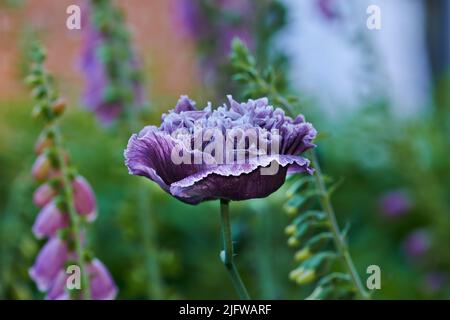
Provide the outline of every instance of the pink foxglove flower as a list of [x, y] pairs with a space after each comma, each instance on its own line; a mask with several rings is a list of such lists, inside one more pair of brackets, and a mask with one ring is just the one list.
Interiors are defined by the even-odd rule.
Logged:
[[54, 237], [47, 242], [41, 250], [36, 259], [35, 263], [29, 271], [30, 276], [36, 283], [40, 291], [47, 291], [55, 280], [59, 272], [63, 267], [68, 255], [68, 249], [65, 241], [58, 237]]
[[34, 192], [33, 197], [33, 201], [36, 206], [41, 207], [42, 207], [49, 203], [53, 198], [56, 194], [56, 192], [54, 188], [49, 184], [51, 183], [47, 183], [42, 185]]
[[69, 293], [65, 290], [68, 277], [64, 270], [60, 270], [58, 274], [52, 284], [50, 289], [47, 293], [46, 298], [48, 300], [69, 300]]
[[[112, 300], [116, 297], [118, 290], [109, 272], [102, 262], [96, 258], [86, 265], [88, 274], [89, 272], [91, 296], [93, 300]], [[66, 287], [68, 276], [62, 269], [56, 277], [50, 289], [47, 294], [46, 299], [53, 300], [67, 300], [71, 297]]]
[[68, 226], [69, 220], [68, 214], [61, 211], [61, 210], [54, 200], [43, 207], [37, 217], [34, 224], [32, 229], [35, 236], [39, 239], [46, 237], [51, 237], [55, 235], [57, 231]]
[[89, 183], [85, 178], [81, 176], [76, 176], [73, 182], [74, 194], [73, 193], [74, 199], [74, 203], [76, 211], [81, 215], [86, 217], [87, 221], [91, 222], [91, 221], [95, 220], [96, 216], [96, 200], [92, 188]]
[[93, 300], [112, 300], [116, 297], [118, 290], [111, 275], [107, 269], [101, 261], [97, 259], [93, 259], [90, 264], [87, 265], [87, 269], [89, 273], [90, 281], [91, 293]]

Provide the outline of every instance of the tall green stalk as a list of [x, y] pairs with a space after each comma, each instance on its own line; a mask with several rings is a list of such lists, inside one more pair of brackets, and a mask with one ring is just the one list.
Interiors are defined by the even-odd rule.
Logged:
[[80, 218], [75, 209], [74, 204], [73, 191], [68, 168], [66, 163], [61, 141], [61, 136], [57, 130], [55, 130], [55, 146], [58, 151], [58, 160], [61, 172], [62, 182], [64, 192], [66, 199], [67, 210], [69, 214], [71, 223], [70, 224], [71, 230], [72, 228], [73, 239], [77, 256], [77, 262], [81, 270], [82, 297], [86, 300], [91, 300], [91, 295], [89, 277], [86, 268], [82, 243], [82, 239]]
[[352, 279], [352, 281], [357, 291], [359, 297], [363, 299], [368, 299], [369, 297], [363, 286], [350, 254], [347, 243], [344, 240], [337, 221], [333, 206], [332, 206], [329, 193], [324, 182], [324, 180], [316, 153], [312, 150], [312, 162], [315, 169], [315, 181], [321, 195], [319, 196], [322, 209], [327, 215], [330, 224], [330, 228], [336, 248], [345, 262], [346, 267]]
[[82, 224], [79, 216], [75, 209], [73, 191], [70, 169], [68, 165], [59, 127], [59, 121], [62, 111], [56, 111], [51, 109], [53, 105], [57, 102], [58, 95], [51, 82], [51, 77], [44, 66], [45, 56], [44, 50], [38, 43], [34, 43], [30, 51], [30, 57], [33, 63], [27, 81], [33, 88], [33, 96], [39, 103], [33, 112], [37, 112], [37, 114], [44, 114], [45, 128], [53, 132], [54, 148], [56, 152], [55, 157], [60, 171], [62, 192], [64, 197], [64, 203], [69, 214], [70, 221], [69, 226], [71, 239], [74, 243], [77, 259], [77, 263], [81, 270], [81, 295], [83, 299], [90, 300], [91, 296], [88, 271], [86, 270], [85, 255], [83, 248], [83, 241], [81, 231]]
[[225, 266], [231, 278], [234, 287], [237, 293], [241, 300], [250, 300], [250, 297], [246, 288], [243, 282], [235, 265], [234, 260], [234, 252], [231, 231], [230, 219], [229, 214], [229, 200], [220, 199], [221, 224], [222, 228], [223, 243], [224, 249], [220, 255], [221, 259]]
[[[295, 116], [294, 108], [289, 99], [287, 99], [279, 92], [283, 92], [285, 88], [279, 89], [277, 86], [280, 82], [274, 70], [269, 67], [266, 73], [262, 73], [257, 69], [255, 60], [243, 43], [238, 40], [234, 40], [232, 45], [231, 64], [235, 70], [234, 79], [243, 84], [243, 91], [249, 97], [265, 95], [271, 97], [273, 101], [282, 106], [288, 115], [294, 118]], [[347, 245], [340, 230], [330, 198], [330, 193], [326, 186], [317, 157], [316, 152], [312, 149], [312, 165], [316, 169], [315, 176], [315, 182], [321, 206], [326, 215], [330, 223], [330, 230], [332, 234], [336, 249], [344, 262], [356, 291], [359, 298], [365, 299], [370, 298], [363, 286], [352, 259]]]

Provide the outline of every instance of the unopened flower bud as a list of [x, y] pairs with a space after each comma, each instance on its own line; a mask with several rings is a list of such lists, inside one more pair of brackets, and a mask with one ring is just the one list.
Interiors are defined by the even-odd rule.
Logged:
[[40, 154], [46, 149], [54, 145], [54, 141], [51, 134], [47, 132], [41, 134], [35, 144], [35, 147], [34, 147], [36, 154]]
[[292, 216], [296, 214], [297, 212], [297, 208], [293, 206], [285, 205], [284, 208], [285, 211], [288, 216]]
[[32, 97], [36, 99], [40, 99], [45, 97], [47, 94], [47, 89], [43, 86], [42, 85], [35, 87], [32, 91]]
[[288, 225], [285, 229], [285, 234], [289, 236], [290, 236], [294, 235], [297, 229], [295, 225]]
[[297, 262], [303, 261], [307, 259], [311, 256], [311, 253], [308, 247], [306, 247], [296, 252], [294, 257], [295, 261], [299, 261]]
[[57, 115], [61, 115], [64, 111], [66, 107], [66, 102], [64, 99], [60, 98], [52, 104], [52, 109], [54, 114]]
[[296, 238], [292, 236], [288, 238], [288, 242], [287, 242], [289, 247], [295, 247], [299, 245], [300, 244], [297, 238]]
[[52, 168], [50, 160], [48, 158], [45, 154], [40, 154], [37, 158], [34, 163], [32, 169], [32, 174], [35, 179], [39, 181], [41, 181], [48, 177]]
[[289, 276], [290, 280], [295, 281], [297, 284], [302, 285], [308, 284], [315, 280], [316, 275], [314, 269], [306, 269], [302, 267], [300, 267], [290, 272]]
[[38, 85], [42, 83], [42, 79], [38, 75], [32, 74], [25, 78], [25, 83], [28, 85], [33, 86]]
[[308, 284], [315, 280], [316, 275], [315, 274], [315, 270], [313, 269], [302, 269], [297, 276], [295, 280], [297, 284], [301, 285]]

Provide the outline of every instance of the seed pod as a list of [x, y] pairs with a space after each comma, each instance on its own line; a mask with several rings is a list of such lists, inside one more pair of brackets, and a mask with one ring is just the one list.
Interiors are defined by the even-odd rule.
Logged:
[[308, 284], [314, 281], [316, 277], [316, 274], [314, 269], [306, 269], [302, 267], [300, 267], [290, 272], [289, 279], [290, 277], [290, 279], [300, 285], [303, 285]]
[[287, 241], [289, 247], [296, 247], [300, 244], [298, 239], [292, 236], [288, 239], [288, 243]]
[[285, 229], [285, 234], [289, 236], [291, 236], [295, 234], [297, 229], [295, 225], [288, 225]]
[[300, 262], [305, 260], [309, 258], [312, 254], [309, 248], [310, 247], [306, 247], [296, 252], [294, 257], [295, 261]]
[[66, 106], [66, 102], [64, 99], [60, 98], [52, 104], [52, 110], [54, 114], [54, 115], [58, 116], [62, 114], [65, 110]]

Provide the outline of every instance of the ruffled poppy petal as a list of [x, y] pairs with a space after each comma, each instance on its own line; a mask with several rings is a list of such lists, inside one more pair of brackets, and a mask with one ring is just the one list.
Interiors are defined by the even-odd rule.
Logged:
[[[126, 164], [129, 169], [130, 174], [145, 176], [157, 183], [165, 190], [169, 192], [170, 184], [202, 170], [206, 166], [203, 164], [177, 164], [171, 159], [172, 151], [176, 146], [180, 146], [171, 136], [158, 132], [158, 128], [151, 126], [147, 126], [137, 135], [133, 135], [130, 139], [124, 154], [126, 160]], [[202, 156], [198, 152], [196, 156]]]
[[170, 188], [170, 192], [179, 199], [190, 204], [196, 204], [203, 201], [222, 198], [236, 201], [257, 198], [263, 198], [276, 191], [284, 182], [289, 168], [296, 172], [306, 172], [312, 174], [314, 170], [309, 167], [309, 160], [298, 156], [289, 156], [269, 156], [252, 159], [249, 163], [243, 164], [222, 165], [214, 168], [197, 173], [177, 182], [173, 183]]

